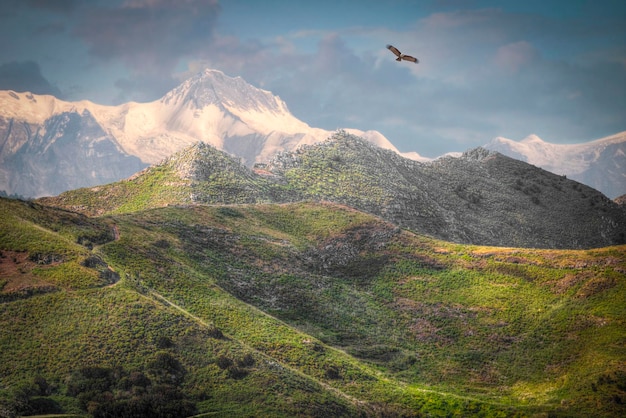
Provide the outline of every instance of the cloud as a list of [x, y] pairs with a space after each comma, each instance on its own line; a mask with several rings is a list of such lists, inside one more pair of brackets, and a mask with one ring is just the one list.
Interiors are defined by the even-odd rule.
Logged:
[[36, 94], [47, 94], [62, 98], [63, 96], [59, 89], [48, 82], [41, 73], [39, 65], [33, 61], [18, 62], [14, 61], [0, 65], [0, 90], [12, 90], [20, 92], [30, 92]]
[[[222, 38], [217, 36], [207, 59], [197, 64], [219, 69], [233, 76], [239, 75], [251, 83], [271, 91], [282, 98], [296, 116], [313, 126], [329, 129], [342, 128], [378, 129], [403, 151], [414, 151], [433, 157], [449, 151], [460, 151], [485, 144], [497, 135], [520, 139], [534, 132], [551, 142], [572, 142], [594, 139], [626, 129], [623, 116], [626, 112], [624, 57], [624, 48], [616, 50], [609, 40], [623, 37], [625, 29], [608, 21], [596, 20], [587, 22], [508, 12], [497, 9], [481, 9], [432, 14], [401, 30], [371, 27], [300, 31], [280, 36], [273, 40], [242, 40], [234, 37]], [[397, 63], [384, 47], [388, 42], [421, 59], [419, 64]]]
[[[71, 32], [87, 45], [91, 56], [96, 64], [105, 64], [120, 61], [129, 69], [136, 80], [146, 75], [154, 81], [161, 77], [165, 86], [170, 84], [174, 70], [183, 59], [204, 57], [213, 39], [216, 20], [221, 10], [217, 0], [129, 0], [118, 6], [92, 8], [85, 11], [80, 23]], [[146, 83], [130, 82], [139, 90], [141, 85], [154, 87], [156, 83]], [[130, 80], [122, 80], [119, 84], [127, 84]]]
[[78, 0], [26, 0], [24, 3], [28, 6], [35, 8], [43, 9], [58, 13], [64, 13], [66, 14], [72, 12], [78, 5]]
[[[573, 142], [593, 139], [626, 129], [626, 100], [622, 92], [626, 87], [626, 71], [620, 59], [625, 54], [614, 51], [612, 40], [626, 37], [626, 29], [607, 20], [577, 21], [503, 12], [495, 9], [434, 14], [418, 21], [411, 30], [400, 35], [406, 40], [412, 39], [421, 59], [417, 81], [408, 88], [405, 94], [415, 97], [411, 110], [394, 109], [412, 123], [404, 135], [398, 130], [383, 132], [401, 148], [412, 141], [417, 144], [439, 142], [459, 147], [469, 144], [480, 145], [499, 135], [520, 139], [534, 132], [552, 142]], [[417, 152], [428, 154], [418, 147]], [[593, 50], [593, 58], [587, 56]], [[410, 111], [416, 116], [410, 119]], [[391, 136], [397, 135], [401, 142]]]
[[[626, 83], [626, 50], [614, 40], [625, 38], [626, 28], [614, 19], [579, 19], [506, 12], [500, 9], [469, 9], [459, 0], [442, 0], [448, 9], [417, 19], [412, 23], [388, 27], [327, 25], [315, 26], [316, 20], [278, 32], [276, 37], [242, 38], [218, 33], [220, 10], [217, 0], [127, 0], [93, 2], [89, 6], [77, 1], [6, 0], [45, 15], [46, 19], [35, 20], [29, 33], [54, 34], [46, 39], [72, 38], [71, 50], [78, 56], [86, 48], [91, 59], [90, 68], [81, 67], [82, 74], [96, 74], [116, 81], [112, 90], [109, 79], [99, 87], [116, 103], [130, 100], [153, 101], [184, 79], [205, 68], [216, 68], [279, 95], [296, 116], [313, 126], [330, 129], [342, 127], [379, 130], [403, 151], [415, 150], [428, 157], [483, 144], [498, 135], [521, 139], [533, 132], [552, 142], [592, 139], [625, 129], [623, 116], [626, 112], [624, 90]], [[56, 62], [69, 62], [66, 69], [58, 64], [57, 71], [73, 71], [70, 53], [57, 53], [48, 61], [38, 60], [48, 72]], [[387, 42], [420, 59], [419, 65], [397, 61], [385, 47]], [[86, 87], [91, 79], [76, 77], [75, 83]]]
[[217, 15], [219, 11], [219, 6], [216, 0], [188, 0], [184, 1], [164, 0], [131, 0], [116, 8], [99, 8], [88, 11], [82, 23], [75, 29], [74, 33], [87, 43], [93, 56], [103, 59], [122, 59], [132, 70], [151, 71], [159, 71], [160, 66], [170, 71], [182, 57], [199, 53], [211, 40]]
[[519, 71], [523, 67], [531, 63], [538, 58], [539, 55], [537, 51], [531, 44], [526, 41], [520, 41], [499, 47], [496, 52], [494, 60], [496, 65], [506, 71], [509, 71], [514, 73]]

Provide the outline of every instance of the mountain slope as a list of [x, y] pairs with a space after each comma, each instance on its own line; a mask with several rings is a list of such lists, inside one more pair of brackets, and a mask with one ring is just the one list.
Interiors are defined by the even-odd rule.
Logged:
[[593, 189], [513, 159], [481, 149], [468, 151], [459, 158], [446, 157], [425, 165], [404, 159], [393, 153], [378, 149], [354, 137], [338, 135], [335, 140], [308, 149], [300, 153], [289, 153], [278, 157], [269, 170], [287, 177], [290, 185], [307, 197], [341, 202], [378, 215], [404, 227], [450, 241], [488, 245], [545, 247], [552, 248], [580, 248], [624, 243], [626, 227], [626, 212]]
[[[130, 180], [96, 188], [71, 191], [54, 198], [45, 198], [42, 202], [92, 214], [115, 213], [170, 204], [207, 203], [216, 204], [280, 202], [291, 202], [303, 200], [325, 200], [343, 204], [380, 216], [396, 225], [453, 242], [488, 245], [553, 248], [588, 248], [625, 243], [626, 211], [600, 193], [586, 186], [514, 159], [482, 149], [473, 150], [458, 158], [443, 158], [430, 163], [421, 163], [403, 158], [394, 152], [382, 149], [345, 132], [338, 132], [328, 141], [279, 155], [262, 169], [252, 171], [225, 154], [205, 145], [197, 145]], [[169, 173], [156, 181], [150, 180], [155, 172]], [[143, 183], [154, 183], [158, 185], [144, 188]], [[129, 187], [141, 192], [128, 193]], [[189, 189], [179, 188], [184, 182]]]
[[[157, 101], [146, 103], [129, 102], [118, 106], [103, 106], [88, 101], [65, 102], [50, 96], [41, 96], [0, 90], [0, 190], [29, 197], [57, 194], [66, 190], [106, 183], [124, 178], [150, 164], [154, 164], [199, 141], [203, 141], [240, 158], [248, 167], [259, 161], [268, 161], [277, 151], [292, 150], [303, 144], [312, 144], [326, 139], [332, 132], [311, 127], [294, 117], [281, 99], [267, 91], [251, 86], [239, 77], [231, 78], [216, 70], [206, 70], [184, 82]], [[398, 152], [391, 143], [377, 131], [349, 130], [380, 146]], [[58, 119], [71, 117], [75, 126], [68, 132], [65, 125], [59, 125]], [[93, 168], [89, 172], [73, 167], [77, 162]], [[60, 146], [61, 141], [72, 146]], [[106, 153], [100, 150], [106, 144]]]
[[[101, 221], [28, 203], [0, 199], [0, 322], [4, 330], [0, 339], [0, 410], [3, 416], [62, 413], [96, 416], [128, 416], [139, 417], [192, 416], [198, 411], [239, 416], [253, 415], [276, 416], [353, 416], [368, 412], [368, 407], [354, 403], [351, 398], [253, 348], [247, 343], [222, 332], [209, 318], [202, 319], [174, 308], [164, 298], [137, 285], [129, 276], [144, 270], [132, 270], [157, 259], [140, 258], [140, 264], [106, 264], [107, 255], [99, 245], [111, 245], [117, 239], [129, 246], [127, 231], [108, 220]], [[248, 316], [269, 329], [282, 326], [218, 291], [213, 300], [243, 317]], [[278, 337], [304, 338], [300, 332], [285, 330]], [[342, 361], [331, 353], [322, 357], [331, 365]], [[266, 396], [269, 387], [276, 399]], [[119, 246], [111, 250], [119, 258]], [[88, 249], [93, 244], [98, 245], [93, 252]]]
[[0, 199], [0, 268], [17, 267], [12, 275], [3, 274], [0, 308], [0, 371], [0, 407], [18, 413], [62, 413], [146, 416], [208, 414], [238, 416], [616, 416], [624, 413], [626, 363], [623, 352], [626, 252], [625, 246], [586, 251], [529, 250], [463, 246], [417, 236], [367, 214], [333, 204], [302, 203], [279, 205], [196, 206], [160, 208], [95, 219], [31, 203]]
[[115, 138], [105, 133], [89, 111], [85, 109], [80, 113], [70, 110], [55, 114], [40, 124], [0, 117], [0, 189], [27, 196], [54, 195], [75, 187], [77, 181], [85, 187], [115, 181], [130, 175], [147, 166], [136, 157], [127, 155], [120, 148]]
[[42, 198], [39, 201], [91, 215], [99, 215], [113, 213], [125, 213], [150, 208], [179, 204], [208, 203], [222, 204], [266, 202], [273, 201], [271, 190], [266, 197], [265, 192], [274, 185], [256, 174], [226, 153], [204, 143], [197, 143], [165, 160], [160, 164], [152, 166], [122, 181], [95, 187], [66, 192], [58, 196]]
[[599, 190], [612, 199], [626, 193], [626, 132], [622, 132], [615, 135], [582, 144], [554, 144], [543, 141], [539, 137], [532, 135], [519, 142], [500, 137], [496, 138], [484, 147], [499, 152], [503, 154], [532, 164], [559, 175], [567, 175], [568, 177]]

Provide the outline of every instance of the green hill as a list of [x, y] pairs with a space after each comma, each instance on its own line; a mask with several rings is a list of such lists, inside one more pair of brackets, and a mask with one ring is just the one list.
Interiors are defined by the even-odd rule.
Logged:
[[251, 170], [230, 156], [203, 143], [199, 143], [158, 165], [149, 168], [130, 179], [108, 185], [65, 192], [57, 197], [39, 199], [44, 203], [94, 215], [132, 212], [141, 209], [193, 203], [210, 204], [285, 203], [307, 200], [336, 202], [373, 214], [404, 228], [440, 239], [459, 243], [537, 248], [592, 248], [626, 243], [626, 210], [593, 189], [525, 163], [482, 149], [469, 151], [459, 158], [444, 158], [425, 164], [406, 159], [391, 151], [379, 148], [360, 138], [339, 131], [326, 142], [278, 155], [262, 169]]
[[56, 197], [48, 197], [37, 200], [45, 204], [62, 207], [89, 215], [117, 214], [164, 206], [196, 203], [217, 204], [236, 204], [280, 201], [284, 199], [281, 187], [257, 175], [231, 156], [204, 143], [199, 142], [167, 159], [160, 164], [149, 167], [125, 180], [96, 187], [78, 189], [66, 192]]
[[332, 203], [312, 203], [171, 206], [93, 217], [28, 202], [0, 199], [0, 416], [59, 413], [99, 416], [486, 416], [622, 416], [626, 411], [626, 279], [626, 245], [588, 250], [545, 250], [471, 246], [444, 242], [409, 232], [372, 215]]

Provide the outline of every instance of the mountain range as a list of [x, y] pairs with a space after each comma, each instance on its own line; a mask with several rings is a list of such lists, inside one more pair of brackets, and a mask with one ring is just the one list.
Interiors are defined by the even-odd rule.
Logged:
[[[567, 177], [482, 147], [430, 161], [405, 158], [379, 133], [341, 130], [332, 133], [315, 130], [294, 119], [276, 96], [208, 70], [154, 103], [103, 107], [88, 102], [66, 103], [52, 97], [6, 92], [2, 107], [2, 182], [38, 190], [72, 188], [55, 196], [27, 200], [0, 198], [0, 416], [171, 417], [215, 416], [322, 417], [617, 417], [626, 415], [626, 208], [597, 190]], [[249, 155], [236, 155], [236, 148], [244, 143]], [[76, 188], [70, 184], [80, 178], [88, 187]]]
[[[326, 139], [332, 132], [310, 127], [292, 115], [283, 101], [269, 92], [252, 86], [239, 77], [231, 78], [216, 70], [207, 70], [189, 79], [160, 99], [149, 103], [127, 103], [117, 106], [103, 106], [88, 101], [66, 102], [52, 97], [0, 90], [0, 189], [11, 195], [30, 197], [53, 195], [75, 188], [103, 184], [127, 177], [151, 164], [157, 163], [178, 151], [200, 140], [239, 157], [250, 167], [256, 162], [269, 160], [276, 152], [292, 150], [303, 144], [311, 144]], [[394, 146], [379, 132], [347, 129], [381, 147], [396, 150]], [[409, 157], [420, 158], [414, 152]]]
[[232, 156], [208, 144], [198, 143], [124, 181], [65, 192], [56, 197], [40, 198], [39, 202], [95, 216], [180, 204], [228, 204], [283, 203], [313, 200], [339, 203], [379, 216], [395, 225], [437, 238], [460, 243], [517, 247], [562, 248], [592, 248], [626, 243], [626, 209], [594, 189], [528, 164], [482, 148], [471, 150], [458, 157], [448, 157], [425, 163], [409, 160], [390, 150], [382, 149], [355, 135], [339, 131], [326, 141], [277, 154], [268, 164], [257, 164], [252, 170]]
[[[103, 106], [88, 101], [66, 102], [49, 96], [0, 90], [0, 192], [29, 198], [55, 195], [67, 190], [107, 183], [125, 178], [146, 167], [162, 160], [198, 141], [202, 141], [241, 159], [250, 168], [256, 163], [266, 163], [279, 152], [288, 151], [325, 140], [332, 132], [310, 126], [294, 117], [280, 98], [267, 91], [252, 86], [240, 77], [230, 77], [217, 70], [206, 70], [187, 80], [158, 100], [148, 103], [127, 103], [117, 106]], [[565, 175], [599, 190], [613, 199], [626, 192], [625, 133], [579, 145], [550, 144], [533, 135], [520, 143], [498, 137], [484, 147], [538, 166], [559, 175]], [[392, 150], [407, 158], [422, 162], [432, 160], [413, 152], [401, 152], [379, 132], [344, 129], [382, 148]]]

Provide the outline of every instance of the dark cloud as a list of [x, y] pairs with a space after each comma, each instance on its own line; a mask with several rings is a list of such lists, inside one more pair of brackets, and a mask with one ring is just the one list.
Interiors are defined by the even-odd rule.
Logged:
[[214, 30], [220, 7], [217, 0], [129, 0], [118, 6], [90, 8], [72, 32], [87, 45], [94, 65], [114, 64], [120, 62], [129, 70], [129, 76], [116, 82], [116, 87], [121, 89], [118, 99], [126, 98], [139, 101], [154, 100], [173, 86], [173, 73], [181, 61], [188, 59], [198, 59], [206, 56], [214, 36]]
[[130, 101], [145, 102], [151, 101], [159, 97], [166, 92], [176, 87], [181, 82], [173, 78], [162, 75], [139, 74], [129, 77], [120, 79], [115, 82], [115, 87], [119, 89], [119, 95], [114, 99], [115, 103], [122, 103]]
[[26, 5], [36, 8], [42, 9], [58, 13], [69, 13], [73, 11], [78, 5], [78, 0], [25, 0]]
[[39, 26], [34, 30], [38, 35], [47, 36], [51, 36], [62, 34], [66, 32], [67, 28], [66, 24], [63, 22], [51, 22]]
[[2, 0], [2, 7], [0, 7], [0, 18], [11, 17], [18, 16], [21, 12], [31, 10], [39, 10], [45, 12], [50, 12], [67, 15], [73, 12], [80, 4], [78, 0]]
[[179, 62], [181, 58], [203, 56], [203, 49], [207, 48], [213, 36], [215, 23], [220, 9], [217, 0], [131, 0], [118, 7], [93, 8], [88, 11], [79, 25], [75, 28], [74, 33], [88, 45], [91, 56], [104, 60], [121, 59], [132, 71], [171, 75], [172, 70]]
[[45, 79], [41, 73], [39, 65], [33, 61], [25, 61], [23, 62], [11, 62], [0, 65], [0, 90], [12, 90], [20, 92], [30, 92], [36, 94], [47, 94], [62, 98], [63, 96], [57, 87], [51, 84]]

